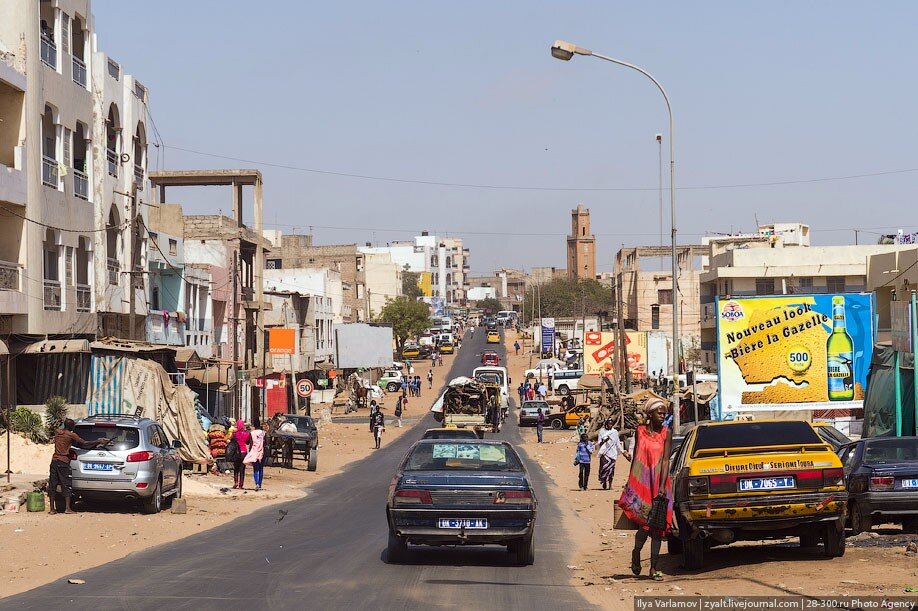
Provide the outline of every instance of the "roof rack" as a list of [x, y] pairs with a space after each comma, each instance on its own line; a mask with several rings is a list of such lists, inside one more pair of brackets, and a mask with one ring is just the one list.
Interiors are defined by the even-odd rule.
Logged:
[[122, 413], [111, 413], [109, 414], [93, 414], [82, 419], [84, 420], [107, 419], [135, 419], [137, 420], [142, 419], [145, 417], [134, 414]]

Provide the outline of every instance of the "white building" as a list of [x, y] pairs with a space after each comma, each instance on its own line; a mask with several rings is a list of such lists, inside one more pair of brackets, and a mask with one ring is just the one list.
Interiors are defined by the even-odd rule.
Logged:
[[368, 317], [371, 321], [379, 314], [389, 299], [394, 299], [402, 294], [402, 272], [400, 267], [392, 261], [391, 253], [364, 253], [364, 287], [365, 309], [368, 313]]
[[294, 268], [296, 269], [265, 270], [264, 275], [265, 290], [272, 292], [289, 292], [309, 297], [309, 319], [314, 322], [314, 334], [315, 342], [314, 357], [316, 362], [330, 362], [333, 358], [335, 346], [332, 325], [342, 323], [344, 319], [343, 305], [344, 295], [340, 271], [324, 268]]

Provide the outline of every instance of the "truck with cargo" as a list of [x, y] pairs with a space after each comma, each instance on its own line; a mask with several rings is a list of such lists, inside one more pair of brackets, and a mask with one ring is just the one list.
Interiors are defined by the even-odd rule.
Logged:
[[481, 439], [486, 432], [494, 433], [499, 432], [503, 419], [500, 404], [500, 386], [467, 377], [459, 377], [452, 380], [431, 409], [436, 420], [447, 428], [461, 428], [474, 430]]

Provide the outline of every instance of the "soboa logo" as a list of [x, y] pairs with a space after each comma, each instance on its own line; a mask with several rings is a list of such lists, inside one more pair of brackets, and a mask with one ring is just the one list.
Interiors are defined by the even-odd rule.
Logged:
[[742, 319], [744, 316], [744, 312], [740, 303], [736, 301], [728, 301], [722, 305], [721, 317], [725, 320], [732, 322]]

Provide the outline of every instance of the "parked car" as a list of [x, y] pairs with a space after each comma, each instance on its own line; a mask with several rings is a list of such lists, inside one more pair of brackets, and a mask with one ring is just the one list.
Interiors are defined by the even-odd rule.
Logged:
[[104, 437], [110, 440], [108, 444], [90, 449], [71, 448], [70, 452], [73, 493], [76, 499], [93, 499], [115, 501], [140, 500], [144, 513], [156, 514], [161, 510], [164, 502], [169, 503], [175, 498], [182, 498], [182, 461], [178, 453], [181, 443], [177, 440], [170, 441], [160, 425], [152, 419], [125, 415], [96, 415], [76, 421], [74, 432], [85, 441], [94, 441]]
[[495, 330], [487, 331], [486, 343], [491, 344], [499, 344], [501, 340], [500, 341], [500, 336], [499, 332]]
[[557, 412], [548, 415], [546, 419], [551, 428], [556, 429], [568, 429], [572, 427], [576, 427], [579, 422], [581, 416], [585, 416], [589, 420], [592, 416], [590, 405], [580, 405], [561, 412]]
[[870, 530], [874, 524], [886, 522], [900, 522], [906, 532], [918, 533], [918, 437], [863, 438], [844, 447], [838, 452], [844, 468], [849, 496], [848, 505], [849, 522], [854, 534]]
[[476, 440], [480, 438], [474, 430], [465, 428], [433, 428], [425, 431], [421, 439], [471, 439]]
[[525, 378], [533, 377], [537, 379], [541, 378], [547, 380], [551, 374], [557, 371], [561, 371], [566, 370], [566, 364], [561, 360], [553, 358], [547, 359], [540, 359], [532, 368], [525, 370], [524, 375]]
[[404, 347], [401, 354], [404, 359], [416, 359], [420, 357], [420, 349], [418, 345], [414, 344], [404, 345]]
[[491, 350], [487, 350], [482, 353], [481, 358], [481, 365], [500, 366], [500, 358], [499, 354], [495, 351]]
[[538, 410], [541, 409], [546, 418], [546, 421], [551, 408], [547, 402], [539, 400], [532, 401], [524, 401], [519, 410], [519, 426], [536, 425]]
[[384, 389], [388, 392], [396, 392], [400, 389], [403, 378], [403, 374], [398, 369], [386, 369], [380, 378], [378, 379], [377, 384], [379, 387]]
[[584, 370], [579, 369], [575, 370], [560, 370], [556, 371], [550, 375], [548, 385], [549, 389], [563, 396], [569, 395], [572, 390], [576, 390], [579, 384], [579, 380], [584, 374]]
[[812, 422], [813, 426], [817, 433], [825, 442], [830, 444], [837, 452], [842, 447], [852, 443], [852, 440], [845, 435], [831, 424], [826, 422]]
[[802, 547], [812, 547], [822, 541], [825, 557], [843, 556], [845, 549], [844, 522], [848, 498], [841, 461], [807, 421], [763, 421], [706, 422], [688, 432], [678, 453], [672, 461], [674, 513], [678, 535], [668, 537], [669, 553], [682, 553], [682, 565], [689, 569], [702, 568], [708, 547], [742, 540], [760, 540], [798, 536]]
[[455, 350], [454, 345], [450, 342], [442, 342], [439, 347], [441, 354], [453, 354]]
[[507, 442], [490, 440], [427, 440], [417, 441], [410, 449], [398, 468], [389, 489], [386, 510], [389, 531], [387, 553], [389, 563], [403, 560], [411, 544], [460, 546], [492, 544], [506, 545], [513, 561], [520, 565], [532, 564], [534, 560], [533, 531], [537, 513], [537, 501], [527, 473], [516, 451]]

